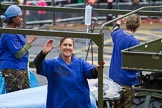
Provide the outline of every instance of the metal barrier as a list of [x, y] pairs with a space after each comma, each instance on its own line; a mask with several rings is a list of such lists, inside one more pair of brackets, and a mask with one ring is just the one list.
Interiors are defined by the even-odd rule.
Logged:
[[[118, 20], [128, 16], [131, 14], [136, 13], [138, 14], [138, 12], [144, 9], [155, 8], [162, 8], [162, 6], [144, 6], [146, 7], [142, 7], [138, 9], [132, 11], [126, 14], [122, 15], [122, 16], [107, 22], [103, 24], [102, 24], [101, 28], [100, 33], [102, 33], [105, 26], [106, 25], [107, 25]], [[161, 16], [162, 14], [162, 13], [158, 13], [160, 14], [157, 16]]]
[[[51, 15], [55, 15], [53, 14], [56, 12], [66, 12], [70, 13], [68, 12], [75, 13], [84, 13], [85, 11], [85, 9], [84, 8], [66, 7], [62, 7], [50, 6], [44, 7], [32, 6], [20, 5], [21, 9], [25, 11], [22, 12], [24, 12], [23, 17], [24, 21], [23, 19], [24, 23], [23, 21], [24, 26], [23, 24], [24, 29], [26, 26], [26, 24], [32, 24], [45, 23], [43, 24], [47, 23], [51, 23], [55, 24], [56, 20], [55, 20], [54, 16], [52, 16], [54, 17], [50, 19], [52, 20], [40, 21], [34, 21], [30, 22], [32, 21], [27, 22], [26, 19], [25, 10], [36, 10], [34, 11], [41, 10], [50, 11], [54, 13]], [[120, 14], [125, 14], [130, 12], [133, 10], [128, 10], [112, 9], [99, 9], [93, 8], [93, 12], [94, 12], [99, 15], [102, 14], [106, 14], [104, 15], [109, 14], [115, 15]], [[162, 12], [158, 11], [136, 11], [136, 13], [140, 15], [153, 16], [162, 16]], [[8, 4], [0, 4], [1, 8], [0, 13], [1, 14], [3, 13], [3, 9], [4, 10], [10, 5]], [[78, 19], [80, 20], [83, 19], [84, 21], [84, 17], [79, 17]], [[145, 6], [149, 8], [149, 7], [153, 7], [151, 6]], [[0, 21], [0, 25], [2, 25], [1, 23]], [[143, 8], [142, 6], [140, 9]], [[77, 19], [77, 18], [75, 19], [76, 21]]]

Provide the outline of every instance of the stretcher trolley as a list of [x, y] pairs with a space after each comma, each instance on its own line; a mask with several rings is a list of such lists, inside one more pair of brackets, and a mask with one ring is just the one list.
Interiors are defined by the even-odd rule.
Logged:
[[[103, 106], [104, 104], [103, 108], [115, 108], [117, 103], [118, 101], [119, 103], [120, 95], [121, 90], [122, 92], [122, 87], [118, 84], [114, 82], [112, 82], [114, 81], [108, 78], [104, 78], [103, 81]], [[98, 99], [98, 84], [97, 82], [99, 81], [96, 81], [96, 84], [90, 86], [90, 90], [93, 96], [94, 96], [97, 102]]]

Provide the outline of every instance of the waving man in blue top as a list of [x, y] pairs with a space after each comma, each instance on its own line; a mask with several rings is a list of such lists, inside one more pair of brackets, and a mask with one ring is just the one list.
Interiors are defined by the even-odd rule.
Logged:
[[46, 77], [48, 81], [48, 87], [47, 100], [46, 107], [49, 108], [90, 108], [90, 93], [89, 86], [87, 80], [88, 79], [97, 78], [98, 76], [98, 69], [104, 66], [94, 66], [90, 64], [81, 58], [77, 58], [73, 53], [74, 49], [74, 42], [73, 38], [72, 38], [65, 37], [60, 40], [60, 45], [59, 45], [61, 52], [61, 54], [55, 59], [46, 60], [45, 57], [53, 48], [53, 40], [49, 40], [45, 45], [43, 50], [38, 54], [34, 61], [37, 71], [37, 73], [42, 75]]

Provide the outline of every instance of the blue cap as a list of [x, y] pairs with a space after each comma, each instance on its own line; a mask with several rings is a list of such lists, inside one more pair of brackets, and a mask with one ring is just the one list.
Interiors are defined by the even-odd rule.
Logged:
[[1, 14], [1, 19], [5, 19], [4, 20], [8, 18], [17, 16], [22, 15], [22, 11], [21, 11], [20, 7], [19, 7], [16, 5], [11, 5], [11, 7], [10, 5], [2, 16]]

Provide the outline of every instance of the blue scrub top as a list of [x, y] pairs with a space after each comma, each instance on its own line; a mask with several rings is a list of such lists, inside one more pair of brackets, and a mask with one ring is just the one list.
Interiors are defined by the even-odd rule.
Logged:
[[14, 69], [25, 70], [27, 69], [28, 57], [29, 53], [25, 54], [21, 59], [16, 58], [15, 55], [26, 43], [26, 37], [25, 39], [24, 35], [18, 34], [9, 34], [3, 33], [2, 35], [1, 33], [0, 42], [0, 70], [7, 68]]
[[122, 66], [122, 52], [121, 52], [122, 50], [139, 44], [139, 41], [131, 34], [126, 33], [123, 29], [119, 29], [112, 32], [113, 48], [113, 50], [111, 60], [109, 72], [109, 77], [115, 81], [115, 82], [119, 84], [124, 85], [130, 86], [138, 83], [138, 82], [136, 78], [136, 73], [140, 72], [139, 71], [133, 70], [125, 70], [121, 68]]
[[48, 85], [47, 102], [46, 107], [49, 108], [90, 108], [90, 95], [89, 86], [87, 80], [87, 78], [92, 78], [91, 75], [91, 69], [95, 67], [92, 65], [80, 58], [76, 58], [74, 55], [70, 64], [68, 64], [60, 57], [59, 57], [56, 59], [48, 60], [44, 60], [43, 65], [43, 67], [41, 71], [37, 73], [42, 75], [46, 77], [48, 81]]

